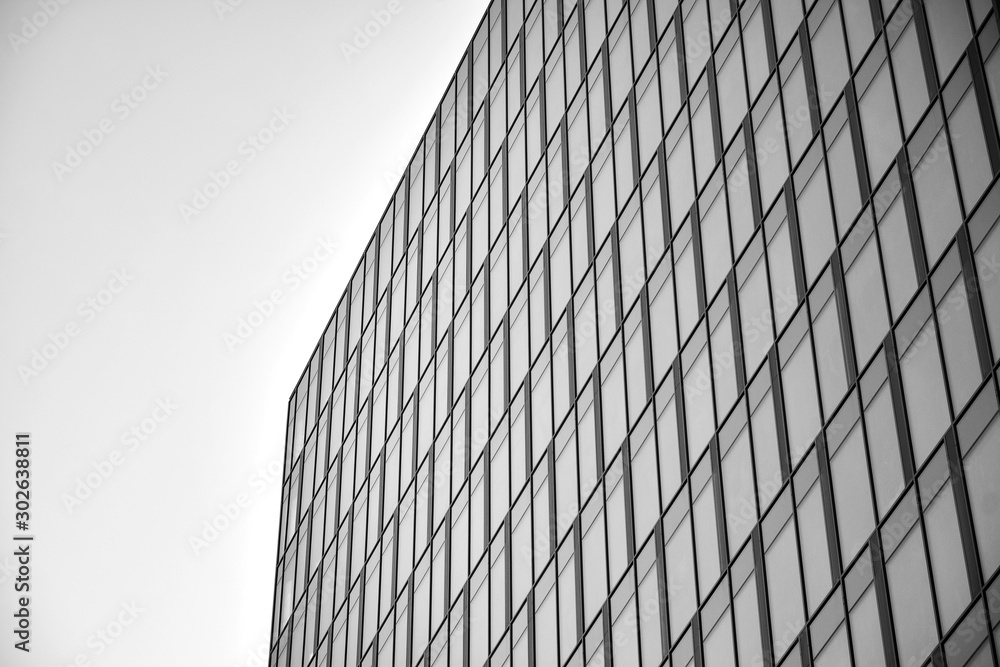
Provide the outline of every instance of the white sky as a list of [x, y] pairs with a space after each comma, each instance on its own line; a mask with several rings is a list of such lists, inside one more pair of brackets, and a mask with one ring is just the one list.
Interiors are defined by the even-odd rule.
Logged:
[[[268, 641], [281, 480], [269, 477], [281, 462], [287, 399], [487, 5], [486, 0], [398, 0], [400, 10], [349, 63], [340, 47], [390, 0], [162, 0], [0, 0], [0, 346], [0, 665], [142, 667], [242, 665]], [[14, 651], [13, 618], [14, 436], [19, 430], [32, 432], [32, 654]], [[276, 289], [281, 300], [244, 343], [230, 350], [223, 337]], [[239, 171], [189, 223], [178, 210], [232, 160]], [[196, 555], [188, 540], [243, 495], [244, 506], [229, 527]], [[98, 636], [134, 602], [142, 611], [109, 646]], [[112, 473], [70, 512], [65, 503], [97, 468]], [[89, 135], [96, 147], [68, 169], [53, 167]], [[34, 351], [53, 357], [39, 373], [23, 378], [17, 367], [30, 368]], [[59, 10], [36, 31], [23, 27], [49, 3]], [[270, 131], [274, 140], [258, 151], [246, 139]], [[220, 18], [214, 5], [238, 5]], [[130, 106], [119, 97], [140, 86]], [[121, 437], [134, 426], [145, 440]], [[312, 269], [304, 282], [291, 272]], [[339, 244], [331, 256], [322, 247]]]

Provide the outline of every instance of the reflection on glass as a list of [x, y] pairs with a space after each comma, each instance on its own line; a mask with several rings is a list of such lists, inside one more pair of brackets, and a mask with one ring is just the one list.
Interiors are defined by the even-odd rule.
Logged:
[[1000, 227], [996, 225], [976, 252], [976, 269], [980, 294], [986, 313], [987, 327], [992, 346], [994, 359], [1000, 358]]
[[930, 31], [939, 78], [943, 81], [962, 53], [972, 35], [968, 14], [964, 3], [957, 4], [931, 1], [924, 4]]
[[794, 521], [789, 519], [765, 554], [772, 638], [776, 656], [781, 656], [793, 644], [804, 624], [804, 614], [802, 603], [801, 582]]
[[926, 322], [908, 349], [901, 354], [900, 365], [906, 402], [911, 441], [917, 465], [921, 465], [942, 435], [950, 420], [947, 400], [938, 352], [937, 330], [932, 319]]
[[876, 667], [885, 665], [884, 653], [882, 643], [877, 600], [874, 586], [870, 586], [850, 612], [850, 622], [852, 633], [855, 664]]
[[874, 528], [874, 524], [866, 455], [860, 426], [856, 426], [833, 456], [831, 463], [831, 472], [841, 544], [842, 562], [847, 563], [852, 561], [854, 556], [863, 545]]
[[950, 481], [947, 481], [929, 507], [925, 507], [925, 522], [929, 552], [942, 628], [950, 628], [965, 609], [971, 598], [952, 486]]
[[858, 102], [865, 139], [866, 149], [870, 173], [873, 183], [878, 182], [898, 151], [900, 144], [900, 138], [895, 109], [895, 100], [891, 82], [890, 68], [885, 62]]
[[926, 567], [921, 527], [918, 523], [909, 533], [886, 564], [890, 600], [894, 616], [894, 625], [898, 651], [899, 664], [921, 664], [937, 641], [937, 631], [934, 616], [934, 609]]
[[686, 515], [672, 535], [667, 538], [665, 550], [668, 595], [667, 600], [671, 632], [671, 641], [675, 642], [687, 625], [697, 606], [692, 538], [691, 534], [690, 515]]
[[[732, 635], [732, 627], [729, 609], [723, 613], [719, 621], [710, 631], [704, 639], [704, 667], [728, 667], [735, 664], [735, 659]], [[627, 665], [636, 663], [623, 663]]]
[[974, 524], [976, 531], [983, 574], [988, 579], [1000, 566], [1000, 530], [995, 529], [1000, 521], [1000, 495], [997, 491], [996, 485], [1000, 475], [1000, 420], [995, 419], [965, 458], [965, 473]]
[[878, 231], [891, 309], [893, 318], [899, 317], [916, 288], [917, 282], [905, 210], [902, 197], [897, 197], [879, 222]]
[[975, 91], [971, 87], [949, 118], [951, 137], [955, 152], [955, 159], [964, 202], [967, 210], [971, 210], [991, 180], [992, 172], [986, 148], [986, 143], [980, 118]]
[[913, 182], [927, 257], [929, 266], [935, 263], [954, 234], [962, 218], [952, 173], [951, 156], [946, 135], [942, 129], [913, 170]]
[[761, 199], [763, 208], [767, 209], [776, 196], [788, 173], [788, 160], [786, 151], [784, 126], [780, 103], [774, 101], [755, 131], [755, 143], [758, 148], [757, 163]]
[[953, 403], [956, 413], [963, 408], [979, 385], [982, 375], [980, 370], [965, 284], [960, 275], [940, 300], [937, 310], [938, 321], [941, 327], [941, 339]]
[[811, 444], [818, 432], [821, 422], [818, 403], [811, 341], [808, 333], [792, 354], [782, 370], [782, 383], [786, 421], [792, 465], [796, 465]]
[[877, 245], [871, 237], [847, 271], [846, 278], [847, 294], [852, 316], [851, 320], [858, 366], [863, 367], [882, 341], [888, 328], [888, 320], [882, 288]]
[[802, 243], [806, 280], [810, 284], [814, 281], [829, 258], [836, 242], [832, 212], [827, 188], [826, 169], [822, 163], [798, 195], [798, 221]]
[[864, 411], [868, 435], [868, 441], [879, 516], [884, 517], [904, 487], [901, 458], [889, 385], [885, 383]]
[[750, 578], [734, 596], [733, 610], [735, 615], [736, 631], [736, 638], [740, 663], [749, 665], [762, 664], [762, 653], [756, 585], [756, 573], [751, 573]]

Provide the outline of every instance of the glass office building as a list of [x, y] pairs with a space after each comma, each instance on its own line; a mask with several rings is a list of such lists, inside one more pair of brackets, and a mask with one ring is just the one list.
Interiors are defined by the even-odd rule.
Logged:
[[691, 666], [993, 665], [1000, 641], [1000, 422], [996, 370], [1000, 354], [1000, 143], [1000, 55], [997, 4], [980, 0], [493, 0], [289, 402], [270, 662], [271, 667]]

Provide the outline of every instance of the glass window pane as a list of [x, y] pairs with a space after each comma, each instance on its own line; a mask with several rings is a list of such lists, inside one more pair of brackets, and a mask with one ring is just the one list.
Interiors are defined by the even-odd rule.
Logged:
[[806, 280], [809, 285], [814, 281], [827, 261], [836, 243], [834, 224], [828, 191], [825, 165], [822, 163], [798, 195], [797, 206]]
[[[806, 89], [804, 68], [800, 60], [783, 84], [782, 89], [788, 134], [789, 148], [792, 164], [796, 163], [805, 151], [808, 146], [813, 134], [810, 118], [810, 109]], [[783, 10], [798, 6], [797, 0], [793, 2], [787, 2], [776, 15], [786, 15], [790, 13]]]
[[951, 482], [949, 481], [943, 486], [935, 499], [925, 511], [925, 521], [928, 545], [942, 627], [947, 630], [956, 622], [971, 600], [968, 576], [966, 570], [961, 538]]
[[594, 243], [594, 248], [600, 248], [615, 220], [615, 203], [613, 162], [610, 156], [610, 145], [607, 141], [595, 160], [594, 169], [595, 174], [592, 180], [592, 208]]
[[890, 600], [893, 612], [895, 636], [897, 641], [899, 665], [920, 665], [937, 643], [937, 632], [934, 615], [934, 609], [926, 567], [921, 526], [917, 524], [896, 550], [886, 565]]
[[759, 505], [762, 513], [766, 509], [781, 487], [782, 480], [780, 466], [773, 399], [769, 390], [765, 397], [752, 415], [752, 438], [756, 470]]
[[895, 98], [892, 88], [890, 71], [887, 63], [883, 63], [881, 68], [859, 100], [859, 107], [871, 179], [873, 183], [877, 183], [899, 150], [901, 140], [897, 120], [895, 105]]
[[941, 327], [941, 336], [945, 362], [955, 411], [961, 411], [981, 382], [982, 374], [980, 369], [967, 295], [964, 281], [960, 275], [940, 301], [937, 309], [938, 321]]
[[799, 0], [788, 0], [780, 5], [781, 11], [774, 11], [772, 14], [777, 51], [780, 55], [787, 48], [789, 40], [792, 38], [802, 18], [802, 8]]
[[975, 92], [970, 88], [949, 118], [951, 137], [955, 152], [956, 165], [966, 210], [971, 210], [993, 177], [989, 160]]
[[[660, 513], [660, 505], [658, 493], [659, 485], [657, 476], [656, 445], [652, 430], [649, 435], [639, 446], [631, 461], [631, 479], [636, 542], [640, 545], [653, 529]], [[632, 446], [636, 446], [634, 440]]]
[[707, 6], [705, 0], [697, 0], [693, 3], [685, 3], [685, 14], [683, 32], [686, 53], [688, 85], [692, 88], [704, 68], [711, 51], [712, 47], [709, 31], [709, 24]]
[[751, 101], [755, 99], [766, 81], [769, 73], [769, 67], [766, 50], [763, 20], [763, 10], [758, 6], [749, 19], [744, 21], [744, 28], [743, 35], [746, 65], [747, 69], [747, 79]]
[[794, 274], [789, 227], [786, 219], [781, 225], [769, 242], [767, 247], [774, 314], [775, 330], [780, 332], [791, 318], [798, 303]]
[[693, 506], [693, 511], [695, 526], [695, 536], [698, 561], [698, 580], [703, 597], [711, 589], [720, 575], [719, 548], [713, 483], [711, 479], [695, 500]]
[[804, 624], [804, 619], [799, 562], [796, 545], [796, 534], [794, 522], [789, 519], [765, 554], [772, 636], [776, 656], [782, 656], [795, 640]]
[[897, 93], [902, 118], [904, 135], [909, 135], [926, 108], [928, 101], [926, 81], [920, 54], [915, 20], [910, 22], [891, 50], [891, 60], [894, 68]]
[[756, 573], [751, 573], [750, 577], [734, 598], [733, 608], [735, 616], [736, 636], [740, 665], [763, 665], [763, 660], [756, 586]]
[[850, 664], [848, 640], [847, 636], [846, 625], [841, 625], [838, 631], [822, 649], [820, 653], [816, 658], [814, 663], [815, 667], [845, 667]]
[[[619, 357], [612, 368], [603, 379], [601, 390], [602, 405], [603, 447], [605, 464], [609, 464], [619, 449], [627, 431], [626, 409], [623, 358]], [[620, 346], [616, 343], [615, 350]]]
[[545, 594], [543, 599], [537, 606], [534, 618], [535, 626], [535, 658], [539, 664], [554, 664], [558, 663], [556, 638], [558, 638], [556, 618], [556, 590], [554, 586]]
[[665, 244], [664, 237], [664, 217], [661, 198], [661, 186], [658, 171], [658, 161], [654, 160], [642, 181], [642, 212], [644, 232], [646, 261], [647, 266], [651, 272], [664, 253]]
[[817, 398], [812, 349], [810, 337], [807, 333], [782, 369], [782, 383], [786, 421], [792, 466], [796, 465], [808, 448], [817, 434], [821, 424]]
[[965, 667], [990, 667], [996, 664], [996, 662], [993, 657], [989, 643], [985, 642], [979, 649], [977, 653], [966, 663]]
[[706, 293], [710, 302], [723, 282], [732, 265], [732, 257], [730, 251], [729, 229], [726, 211], [726, 204], [725, 197], [720, 194], [703, 214], [700, 223], [701, 245]]
[[662, 97], [662, 116], [664, 128], [669, 128], [680, 108], [681, 101], [676, 44], [671, 37], [660, 44], [660, 50], [661, 54], [659, 63], [660, 93]]
[[684, 378], [684, 402], [688, 451], [689, 460], [692, 464], [697, 461], [707, 446], [710, 439], [715, 430], [715, 418], [712, 398], [708, 348], [705, 346]]
[[719, 68], [717, 78], [717, 85], [723, 145], [727, 144], [729, 140], [738, 128], [747, 111], [746, 84], [744, 78], [744, 72], [742, 54], [737, 41], [737, 46], [731, 51], [723, 64]]
[[[488, 587], [485, 583], [485, 577], [477, 572], [481, 583], [480, 587], [472, 593], [469, 611], [469, 637], [470, 659], [474, 664], [482, 664], [487, 656], [489, 645], [488, 632], [489, 624], [483, 621], [489, 617], [488, 596]], [[481, 570], [485, 565], [485, 559], [480, 565]]]
[[835, 298], [830, 298], [816, 317], [813, 326], [824, 416], [830, 417], [847, 389], [847, 383], [839, 316]]
[[961, 222], [962, 217], [952, 172], [950, 153], [946, 135], [941, 131], [913, 170], [913, 182], [928, 261], [928, 265], [934, 265], [946, 246], [950, 241]]
[[1000, 49], [995, 48], [986, 60], [985, 65], [986, 78], [989, 85], [990, 96], [993, 103], [992, 107], [995, 120], [1000, 112]]
[[729, 197], [730, 219], [734, 252], [738, 256], [749, 241], [753, 233], [754, 229], [750, 187], [750, 181], [748, 174], [747, 159], [745, 153], [738, 160], [735, 165], [730, 165], [730, 171], [727, 177], [727, 188]]
[[726, 517], [728, 531], [729, 551], [734, 555], [749, 535], [757, 519], [749, 434], [749, 430], [745, 428], [722, 460], [723, 489], [725, 497]]
[[[654, 276], [651, 282], [650, 315], [650, 328], [658, 334], [651, 337], [652, 356], [655, 382], [664, 376], [669, 369], [676, 355], [677, 347], [676, 322], [675, 323], [676, 310], [672, 275], [667, 275], [665, 279], [659, 276]], [[669, 269], [668, 262], [664, 261], [658, 272], [661, 276]], [[654, 287], [657, 283], [661, 284], [657, 291]]]
[[867, 49], [874, 36], [871, 15], [871, 9], [868, 0], [842, 0], [841, 4], [843, 9], [845, 22], [852, 60], [856, 67], [860, 62], [861, 58]]
[[825, 116], [832, 107], [834, 101], [846, 83], [850, 70], [848, 63], [840, 14], [835, 3], [812, 36], [812, 51], [821, 57], [813, 57], [821, 115]]
[[617, 22], [617, 28], [612, 31], [612, 36], [609, 40], [609, 68], [608, 72], [611, 85], [611, 99], [613, 113], [617, 113], [626, 98], [633, 81], [631, 66], [632, 62], [629, 35], [627, 22], [622, 14], [622, 19]]
[[876, 667], [885, 664], [875, 587], [871, 586], [850, 611], [850, 621], [852, 633], [855, 665]]
[[937, 332], [932, 319], [927, 321], [908, 349], [901, 354], [900, 366], [907, 409], [911, 441], [917, 466], [921, 465], [941, 437], [950, 420], [948, 406], [938, 352]]
[[584, 607], [584, 621], [587, 625], [599, 611], [608, 594], [607, 576], [606, 571], [608, 560], [605, 547], [605, 536], [604, 515], [603, 508], [598, 514], [596, 519], [586, 531], [582, 540], [583, 579]]
[[1000, 531], [996, 528], [1000, 521], [1000, 497], [996, 489], [997, 480], [1000, 479], [1000, 420], [996, 419], [966, 456], [964, 461], [966, 481], [984, 577], [989, 578], [1000, 565]]
[[837, 219], [838, 230], [842, 236], [846, 233], [858, 212], [861, 204], [858, 176], [850, 130], [845, 126], [833, 140], [829, 141], [827, 158], [833, 196], [834, 209]]
[[667, 538], [665, 551], [667, 579], [667, 589], [671, 594], [667, 596], [668, 608], [671, 630], [671, 641], [675, 642], [680, 636], [697, 607], [694, 573], [693, 547], [691, 532], [690, 515], [686, 515], [672, 535]]
[[572, 549], [573, 540], [569, 540], [563, 544], [562, 551], [567, 551], [569, 555], [559, 554], [560, 570], [558, 577], [558, 600], [560, 632], [560, 647], [562, 655], [568, 655], [576, 643], [580, 633], [577, 628], [577, 610], [576, 575]]
[[882, 290], [882, 279], [879, 263], [877, 244], [870, 238], [853, 263], [847, 270], [845, 279], [858, 367], [863, 367], [881, 343], [886, 333], [889, 323]]
[[916, 275], [905, 210], [902, 197], [897, 197], [879, 222], [878, 231], [892, 314], [893, 319], [899, 317], [917, 286]]
[[767, 209], [777, 194], [788, 174], [788, 159], [786, 153], [785, 136], [780, 104], [776, 98], [755, 131], [755, 144], [757, 148], [757, 161], [762, 207]]
[[608, 541], [608, 567], [612, 583], [619, 581], [628, 563], [628, 555], [626, 551], [627, 543], [625, 497], [625, 486], [624, 482], [620, 482], [607, 494], [606, 506]]
[[[771, 313], [767, 289], [767, 282], [765, 262], [762, 257], [754, 267], [740, 289], [740, 301], [741, 329], [743, 336], [743, 346], [747, 377], [751, 377], [758, 366], [763, 360], [773, 340], [771, 324]], [[1000, 323], [1000, 287], [997, 288], [997, 316]], [[1000, 249], [1000, 233], [997, 233], [997, 244]], [[997, 338], [1000, 339], [1000, 324], [998, 324]]]
[[681, 135], [676, 145], [667, 158], [667, 173], [669, 188], [670, 222], [674, 229], [679, 229], [691, 206], [694, 196], [694, 185], [692, 175], [692, 163], [691, 150], [688, 132], [686, 128]]
[[[658, 665], [662, 656], [662, 647], [660, 613], [660, 597], [658, 575], [658, 571], [654, 560], [640, 580], [638, 592], [640, 633], [643, 664]], [[548, 663], [536, 662], [540, 665], [556, 663]]]
[[980, 294], [986, 313], [987, 324], [995, 360], [1000, 358], [1000, 225], [996, 225], [976, 252], [976, 267]]
[[577, 429], [579, 452], [580, 499], [584, 504], [599, 480], [599, 472], [597, 468], [595, 420], [595, 412], [592, 401], [586, 408], [578, 408], [578, 412], [584, 412], [579, 417]]
[[[680, 458], [676, 407], [672, 394], [666, 402], [657, 418], [656, 426], [659, 457], [661, 493], [664, 504], [674, 496], [681, 482]], [[657, 406], [662, 405], [660, 398], [657, 398]]]
[[965, 3], [956, 4], [945, 2], [925, 2], [924, 6], [930, 30], [938, 72], [939, 80], [943, 81], [964, 50], [971, 36], [971, 29]]
[[717, 410], [720, 415], [727, 414], [737, 397], [736, 374], [734, 367], [735, 363], [731, 319], [731, 313], [727, 310], [716, 326], [711, 335], [713, 375]]
[[884, 517], [904, 487], [899, 446], [889, 384], [885, 383], [865, 410], [865, 415], [868, 437], [868, 441], [878, 509], [880, 518]]
[[815, 483], [800, 502], [798, 509], [798, 521], [806, 588], [807, 609], [810, 616], [815, 612], [829, 590], [832, 583], [821, 487], [820, 483]]
[[677, 296], [677, 308], [678, 328], [681, 341], [685, 341], [692, 332], [700, 317], [698, 306], [694, 244], [689, 242], [676, 258], [675, 269]]
[[[704, 641], [704, 667], [730, 667], [735, 664], [731, 618], [728, 608], [718, 622], [711, 630]], [[635, 663], [622, 663], [626, 664], [637, 664]]]
[[831, 461], [831, 472], [841, 546], [841, 555], [843, 563], [849, 563], [868, 538], [875, 526], [873, 516], [868, 467], [861, 428], [857, 425], [834, 454]]
[[658, 82], [654, 75], [655, 71], [652, 67], [648, 67], [640, 78], [636, 91], [637, 100], [636, 111], [638, 142], [640, 166], [645, 167], [651, 159], [659, 145], [663, 134], [661, 116], [659, 106], [659, 93]]
[[614, 622], [612, 629], [612, 644], [614, 664], [625, 665], [639, 665], [639, 652], [637, 630], [637, 621], [634, 600], [630, 600], [626, 605], [624, 610]]

